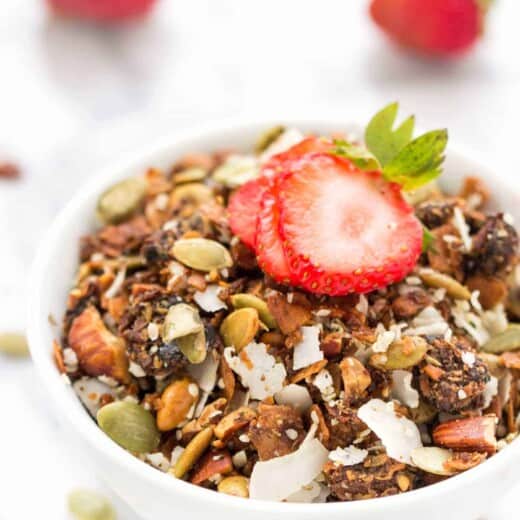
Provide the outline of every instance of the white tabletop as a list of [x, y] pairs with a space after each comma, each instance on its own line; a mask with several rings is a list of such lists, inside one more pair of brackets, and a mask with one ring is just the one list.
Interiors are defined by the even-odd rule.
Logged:
[[[484, 43], [465, 59], [451, 63], [427, 63], [402, 55], [385, 41], [366, 18], [366, 0], [248, 0], [163, 0], [145, 23], [108, 30], [51, 18], [45, 11], [43, 0], [0, 0], [0, 158], [11, 158], [23, 166], [22, 180], [0, 183], [0, 330], [23, 329], [28, 268], [41, 235], [63, 203], [98, 166], [162, 133], [225, 117], [261, 114], [281, 118], [285, 115], [340, 114], [347, 122], [353, 115], [366, 117], [388, 102], [400, 99], [404, 114], [415, 112], [422, 128], [449, 127], [451, 139], [475, 149], [503, 175], [518, 175], [517, 163], [520, 78], [518, 18], [520, 7], [515, 0], [501, 0], [492, 14]], [[0, 520], [41, 518], [67, 519], [63, 497], [70, 488], [88, 486], [106, 490], [52, 415], [30, 362], [1, 359], [0, 364], [0, 400], [4, 416], [0, 430], [2, 444]], [[510, 520], [513, 500], [498, 505], [492, 520]], [[115, 499], [122, 519], [135, 520], [131, 512]]]

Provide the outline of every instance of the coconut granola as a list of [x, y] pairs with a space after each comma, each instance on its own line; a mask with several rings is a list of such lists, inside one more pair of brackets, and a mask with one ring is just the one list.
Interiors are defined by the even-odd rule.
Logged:
[[[118, 183], [101, 196], [96, 210], [102, 225], [80, 241], [80, 265], [67, 304], [61, 341], [53, 346], [57, 367], [69, 380], [86, 409], [107, 435], [142, 461], [171, 476], [205, 488], [240, 497], [291, 502], [336, 502], [388, 496], [427, 486], [481, 464], [518, 435], [520, 347], [519, 302], [518, 239], [510, 216], [486, 211], [489, 193], [481, 179], [468, 177], [458, 195], [444, 194], [431, 175], [424, 183], [408, 183], [415, 172], [393, 165], [394, 177], [381, 181], [406, 190], [399, 207], [409, 208], [410, 234], [425, 227], [422, 253], [420, 249], [405, 272], [353, 282], [342, 292], [335, 271], [327, 283], [311, 264], [312, 287], [292, 261], [291, 253], [302, 241], [291, 227], [290, 182], [302, 162], [312, 163], [308, 180], [326, 168], [355, 168], [359, 177], [375, 169], [389, 175], [393, 163], [382, 143], [391, 140], [395, 153], [419, 141], [400, 137], [390, 127], [382, 130], [376, 116], [367, 129], [366, 147], [344, 136], [314, 141], [310, 150], [300, 149], [307, 137], [297, 130], [278, 127], [262, 136], [256, 149], [245, 154], [226, 150], [185, 155], [166, 171], [150, 168], [143, 176]], [[267, 213], [288, 229], [283, 249], [290, 267], [285, 278], [265, 249], [253, 248], [241, 218], [255, 221]], [[262, 207], [259, 218], [253, 205], [237, 216], [234, 196], [273, 171], [285, 179], [269, 182], [275, 205]], [[352, 242], [337, 245], [339, 255], [358, 246]], [[385, 233], [399, 233], [390, 221]]]

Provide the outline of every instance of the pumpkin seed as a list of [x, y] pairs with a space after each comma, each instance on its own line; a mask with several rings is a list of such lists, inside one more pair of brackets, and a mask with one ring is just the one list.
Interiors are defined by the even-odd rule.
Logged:
[[172, 202], [186, 201], [199, 204], [213, 200], [213, 191], [207, 185], [195, 182], [192, 182], [183, 184], [175, 188], [172, 193], [171, 198]]
[[245, 307], [249, 307], [257, 310], [259, 316], [262, 322], [271, 329], [277, 328], [276, 320], [270, 312], [266, 302], [257, 296], [247, 293], [239, 293], [231, 296], [231, 303], [235, 309], [240, 309]]
[[182, 478], [194, 465], [209, 446], [213, 437], [213, 427], [209, 426], [200, 432], [191, 440], [182, 453], [171, 471], [176, 478]]
[[260, 326], [258, 311], [253, 308], [248, 307], [234, 311], [227, 316], [222, 323], [220, 329], [220, 333], [226, 347], [233, 346], [237, 353], [255, 338]]
[[241, 156], [235, 155], [229, 157], [224, 164], [223, 164], [215, 170], [212, 177], [214, 181], [223, 184], [227, 187], [232, 188], [238, 187], [253, 179], [257, 178], [259, 174], [259, 167], [256, 158], [251, 156]]
[[445, 274], [434, 271], [430, 269], [424, 269], [419, 272], [419, 275], [423, 282], [430, 287], [437, 288], [441, 288], [445, 289], [448, 295], [455, 299], [468, 300], [471, 298], [471, 293], [467, 288], [451, 277]]
[[0, 333], [0, 353], [15, 357], [25, 357], [29, 355], [29, 351], [27, 341], [23, 334], [13, 333]]
[[115, 442], [124, 448], [132, 452], [143, 453], [152, 452], [157, 449], [160, 439], [160, 435], [157, 429], [154, 417], [151, 413], [135, 403], [123, 401], [119, 401], [104, 406], [97, 412], [97, 421], [100, 428]]
[[114, 185], [108, 189], [100, 196], [97, 206], [97, 214], [101, 221], [105, 223], [112, 224], [120, 222], [127, 218], [138, 208], [145, 196], [147, 188], [146, 181], [142, 178], [134, 178], [126, 179]]
[[513, 323], [515, 324], [509, 324], [506, 330], [492, 337], [487, 343], [482, 346], [482, 350], [489, 353], [498, 354], [515, 350], [520, 349], [520, 324]]
[[116, 520], [116, 515], [115, 510], [108, 499], [97, 492], [85, 489], [78, 489], [68, 493], [68, 510], [76, 520]]
[[231, 267], [233, 262], [229, 251], [221, 244], [215, 241], [203, 238], [193, 238], [189, 239], [181, 239], [176, 241], [172, 248], [172, 253], [178, 261], [189, 267], [202, 271], [209, 272], [216, 269]]
[[418, 364], [424, 357], [427, 351], [428, 345], [424, 339], [418, 336], [406, 336], [401, 339], [393, 342], [385, 353], [377, 353], [372, 355], [370, 359], [371, 364], [379, 368], [387, 370], [408, 369]]
[[437, 410], [433, 406], [420, 399], [418, 407], [409, 409], [410, 414], [412, 421], [419, 425], [428, 423], [434, 419], [437, 414]]
[[174, 179], [175, 183], [179, 184], [183, 183], [200, 181], [204, 179], [207, 175], [207, 171], [203, 168], [197, 167], [190, 167], [192, 168], [187, 168], [178, 172], [174, 174]]
[[205, 360], [207, 355], [206, 336], [204, 328], [203, 328], [197, 333], [181, 337], [176, 340], [180, 350], [192, 364], [200, 364]]
[[203, 324], [198, 313], [197, 309], [190, 305], [183, 303], [180, 303], [170, 306], [163, 323], [161, 333], [161, 338], [165, 343], [169, 343], [176, 339], [200, 332], [203, 328]]
[[452, 452], [449, 450], [436, 447], [421, 447], [414, 449], [411, 453], [411, 459], [414, 465], [425, 472], [443, 476], [449, 476], [454, 474], [454, 472], [446, 469], [445, 464], [452, 456]]
[[249, 480], [245, 477], [237, 475], [225, 478], [219, 483], [217, 488], [218, 492], [238, 497], [247, 498], [249, 497]]
[[265, 150], [285, 132], [285, 127], [281, 125], [277, 125], [263, 132], [259, 137], [256, 143], [255, 147], [255, 151], [259, 154]]

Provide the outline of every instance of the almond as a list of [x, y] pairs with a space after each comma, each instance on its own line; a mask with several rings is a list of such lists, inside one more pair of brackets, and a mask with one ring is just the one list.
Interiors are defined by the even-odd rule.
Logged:
[[203, 456], [198, 465], [198, 467], [190, 479], [192, 484], [199, 485], [211, 478], [217, 475], [222, 475], [230, 473], [233, 469], [233, 463], [230, 454], [226, 451], [211, 450], [207, 454]]
[[354, 357], [346, 357], [339, 363], [346, 399], [354, 399], [359, 398], [371, 383], [371, 377], [368, 371], [360, 361]]
[[497, 449], [497, 442], [495, 434], [496, 430], [496, 417], [492, 416], [484, 416], [480, 417], [472, 417], [461, 419], [452, 420], [438, 425], [433, 431], [433, 442], [439, 446], [461, 451], [476, 451], [491, 454], [495, 453]]
[[96, 307], [89, 306], [78, 316], [74, 319], [68, 335], [69, 346], [75, 351], [82, 369], [86, 374], [94, 376], [105, 375], [124, 383], [129, 383], [128, 362], [126, 354], [124, 341], [110, 332], [105, 325]]

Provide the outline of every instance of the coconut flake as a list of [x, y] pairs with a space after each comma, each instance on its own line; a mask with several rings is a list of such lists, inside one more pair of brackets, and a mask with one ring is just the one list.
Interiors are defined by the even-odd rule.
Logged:
[[412, 387], [412, 373], [405, 370], [394, 370], [392, 373], [392, 396], [403, 404], [411, 408], [417, 408], [419, 405], [419, 394], [417, 390]]
[[355, 307], [357, 311], [366, 316], [368, 312], [369, 307], [369, 303], [368, 300], [365, 295], [362, 294], [359, 296], [359, 300]]
[[260, 162], [265, 162], [272, 157], [272, 156], [283, 152], [302, 141], [306, 137], [298, 129], [290, 128], [286, 130], [266, 148], [263, 152], [260, 157]]
[[448, 324], [436, 308], [432, 306], [428, 306], [421, 311], [412, 321], [412, 326], [404, 331], [403, 334], [408, 335], [420, 335], [443, 336], [450, 330]]
[[483, 410], [489, 407], [493, 399], [498, 393], [499, 384], [498, 380], [495, 376], [491, 376], [489, 381], [486, 384], [484, 388], [483, 397], [484, 402], [483, 405]]
[[352, 445], [345, 448], [339, 447], [329, 453], [329, 460], [342, 465], [343, 466], [352, 466], [360, 463], [364, 461], [368, 455], [368, 450], [358, 448]]
[[306, 367], [314, 363], [324, 359], [324, 355], [320, 348], [320, 343], [319, 339], [320, 329], [318, 326], [309, 326], [307, 327], [301, 327], [302, 339], [298, 344], [294, 346], [293, 359], [293, 369], [296, 370]]
[[295, 452], [265, 461], [260, 461], [255, 464], [250, 479], [250, 497], [254, 499], [278, 501], [284, 500], [296, 493], [315, 479], [319, 474], [328, 457], [328, 452], [318, 439], [305, 440]]
[[483, 312], [481, 316], [482, 323], [492, 337], [506, 330], [508, 326], [508, 319], [503, 304], [498, 304], [494, 308]]
[[208, 285], [204, 291], [196, 291], [194, 295], [194, 299], [198, 306], [202, 309], [207, 312], [216, 312], [223, 309], [227, 309], [227, 304], [218, 297], [223, 288], [216, 284], [211, 284], [213, 285]]
[[214, 351], [212, 351], [201, 364], [190, 364], [187, 369], [192, 378], [196, 381], [201, 390], [205, 392], [211, 392], [214, 388], [217, 382], [218, 369], [219, 365], [219, 355]]
[[475, 339], [479, 346], [481, 346], [489, 340], [490, 336], [488, 332], [485, 328], [480, 317], [471, 311], [468, 301], [456, 300], [454, 305], [451, 310], [454, 321], [457, 326], [463, 329]]
[[360, 407], [358, 411], [358, 416], [379, 438], [383, 444], [389, 457], [408, 464], [411, 464], [411, 453], [415, 448], [422, 447], [420, 432], [415, 423], [405, 417], [396, 415], [394, 404], [392, 402], [386, 403], [379, 399], [372, 399], [367, 403]]
[[164, 472], [168, 471], [170, 467], [170, 462], [160, 451], [155, 453], [149, 453], [145, 454], [145, 458], [151, 465], [160, 470]]
[[124, 283], [126, 275], [126, 265], [124, 265], [118, 272], [109, 288], [108, 288], [104, 294], [107, 299], [113, 298], [118, 294], [122, 287]]
[[392, 342], [396, 341], [396, 335], [395, 331], [391, 330], [386, 330], [382, 324], [378, 324], [376, 331], [378, 334], [375, 341], [372, 346], [372, 352], [383, 353], [387, 351]]
[[132, 361], [130, 361], [129, 366], [129, 372], [134, 376], [138, 378], [145, 377], [146, 373], [140, 365]]
[[463, 214], [459, 207], [455, 207], [454, 209], [453, 224], [456, 228], [459, 233], [463, 243], [466, 252], [470, 252], [472, 247], [472, 239], [471, 239], [469, 226], [467, 224]]
[[274, 357], [268, 354], [266, 345], [262, 343], [258, 343], [252, 342], [242, 349], [238, 357], [234, 355], [235, 351], [233, 347], [224, 348], [224, 356], [229, 366], [241, 379], [243, 385], [250, 390], [250, 397], [253, 399], [261, 400], [271, 396], [281, 390], [286, 376], [286, 371], [283, 363], [277, 363]]
[[295, 503], [324, 503], [326, 499], [330, 492], [326, 486], [314, 480], [312, 482], [304, 486], [298, 491], [287, 497], [286, 502]]
[[476, 357], [474, 353], [469, 351], [463, 351], [461, 354], [461, 358], [464, 364], [469, 365], [467, 366], [472, 366], [474, 365], [476, 361]]
[[74, 382], [72, 386], [81, 401], [91, 415], [95, 417], [100, 407], [100, 399], [102, 395], [107, 394], [113, 397], [115, 396], [115, 391], [111, 387], [95, 378], [82, 377], [82, 378]]
[[312, 382], [313, 385], [319, 389], [322, 397], [325, 402], [328, 402], [332, 400], [336, 397], [336, 392], [334, 386], [334, 382], [332, 377], [329, 371], [324, 368], [317, 373]]
[[309, 392], [306, 387], [295, 384], [290, 384], [282, 388], [282, 389], [273, 396], [277, 404], [284, 405], [288, 405], [293, 407], [301, 414], [307, 411], [312, 406], [313, 402]]

